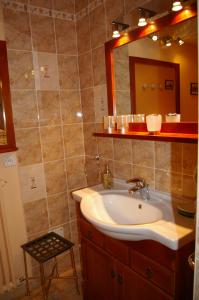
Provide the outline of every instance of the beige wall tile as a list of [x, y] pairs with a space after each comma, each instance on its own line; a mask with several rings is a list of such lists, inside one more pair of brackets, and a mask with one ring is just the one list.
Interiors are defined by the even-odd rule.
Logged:
[[117, 91], [116, 89], [115, 93], [117, 109], [117, 115], [130, 114], [131, 114], [131, 107], [130, 88], [129, 90]]
[[81, 107], [80, 94], [78, 90], [66, 90], [60, 92], [61, 106], [61, 108], [62, 120], [64, 124], [79, 123], [82, 121], [81, 113], [82, 111]]
[[71, 125], [65, 125], [63, 129], [64, 139], [65, 149], [65, 153], [66, 157], [71, 157], [75, 156], [84, 155], [84, 146], [83, 133], [83, 129], [82, 124], [75, 124]]
[[18, 160], [20, 165], [30, 165], [34, 164], [39, 163], [42, 161], [41, 148], [40, 141], [39, 132], [38, 128], [32, 128], [30, 129], [19, 129], [15, 130], [16, 141], [18, 149], [17, 156], [18, 156]]
[[149, 187], [150, 188], [155, 188], [155, 170], [153, 168], [149, 168], [135, 165], [133, 165], [133, 177], [139, 177], [144, 179], [147, 185], [148, 183]]
[[155, 168], [160, 169], [176, 172], [178, 172], [182, 173], [182, 144], [178, 143], [162, 142], [155, 142]]
[[80, 81], [80, 85], [82, 89], [84, 88], [88, 88], [92, 86], [93, 84], [92, 68], [91, 63], [91, 53], [89, 52], [85, 54], [79, 56], [79, 69]]
[[194, 199], [196, 198], [197, 190], [197, 186], [194, 180], [193, 176], [183, 175], [183, 196], [190, 198], [194, 198]]
[[50, 226], [55, 226], [61, 224], [63, 224], [69, 221], [69, 213], [67, 199], [67, 194], [65, 193], [54, 196], [48, 197], [47, 199], [48, 203], [48, 207], [49, 215]]
[[193, 175], [195, 171], [197, 164], [197, 144], [183, 144], [183, 173], [189, 175]]
[[54, 194], [65, 192], [67, 187], [66, 184], [65, 165], [63, 160], [58, 161], [50, 162], [44, 164], [44, 169], [45, 173], [46, 181], [47, 192], [48, 196]]
[[113, 159], [113, 139], [109, 138], [97, 138], [98, 148], [99, 155], [104, 159]]
[[25, 166], [21, 166], [19, 169], [19, 174], [21, 189], [22, 201], [24, 202], [28, 202], [38, 200], [46, 197], [46, 186], [44, 172], [43, 164], [41, 163], [39, 164], [29, 165]]
[[5, 31], [7, 46], [9, 49], [26, 50], [31, 50], [31, 38], [30, 34], [29, 17], [27, 13], [16, 11], [9, 9], [4, 8], [3, 13], [4, 17]]
[[107, 115], [108, 115], [107, 98], [107, 94], [106, 85], [99, 85], [94, 87], [94, 97], [95, 115], [95, 121], [99, 123], [102, 123], [103, 121], [103, 117]]
[[99, 161], [96, 161], [95, 157], [86, 156], [85, 166], [86, 166], [87, 184], [89, 186], [95, 185], [100, 183], [101, 182], [101, 178], [100, 167]]
[[[127, 60], [117, 60], [116, 64], [115, 65], [114, 75], [115, 81], [115, 85], [118, 91], [119, 90], [129, 90], [130, 88], [130, 84], [129, 67], [129, 61]], [[128, 74], [124, 76], [121, 75], [124, 74]]]
[[72, 220], [76, 219], [76, 207], [75, 203], [76, 203], [72, 197], [71, 193], [68, 193], [68, 198], [69, 212], [70, 220]]
[[154, 142], [152, 141], [144, 141], [134, 140], [132, 141], [133, 149], [133, 157], [132, 159], [134, 164], [141, 166], [148, 167], [154, 167]]
[[39, 120], [40, 126], [55, 125], [57, 125], [61, 123], [60, 109], [60, 105], [59, 94], [57, 91], [37, 91], [37, 96], [39, 111]]
[[67, 172], [68, 186], [69, 190], [78, 189], [82, 188], [86, 186], [85, 165], [85, 162], [84, 157], [79, 157], [75, 158], [70, 158], [66, 160]]
[[94, 78], [94, 84], [95, 86], [98, 85], [106, 84], [106, 74], [105, 67], [104, 46], [97, 48], [93, 50], [92, 55], [93, 74]]
[[89, 22], [89, 18], [90, 17], [86, 16], [85, 17], [77, 21], [77, 33], [78, 49], [78, 53], [79, 55], [89, 51], [91, 49], [90, 34]]
[[131, 140], [123, 139], [113, 139], [114, 153], [114, 160], [117, 160], [125, 162], [132, 162], [132, 145]]
[[40, 199], [42, 200], [39, 200], [27, 203], [24, 204], [24, 210], [26, 223], [28, 235], [29, 235], [41, 232], [48, 229], [48, 220], [47, 209], [46, 200], [44, 199]]
[[60, 54], [73, 55], [77, 54], [76, 36], [75, 31], [75, 23], [74, 21], [70, 21], [58, 19], [55, 19], [55, 31], [56, 35], [57, 51]]
[[41, 137], [42, 151], [44, 162], [46, 162], [56, 160], [60, 160], [64, 158], [64, 154], [63, 143], [62, 133], [61, 126], [57, 126], [55, 127], [43, 127], [39, 130], [41, 130]]
[[53, 19], [49, 17], [31, 14], [31, 29], [32, 33], [33, 47], [35, 51], [53, 53], [55, 53], [56, 50], [55, 45], [55, 39], [54, 32]]
[[38, 115], [36, 101], [36, 94], [34, 90], [15, 90], [13, 91], [12, 92], [12, 106], [13, 110], [14, 124], [16, 128], [21, 128], [34, 127], [38, 126]]
[[114, 161], [114, 165], [113, 170], [114, 177], [121, 179], [127, 180], [131, 178], [132, 178], [132, 165], [130, 164], [118, 161]]
[[97, 149], [97, 141], [95, 137], [94, 138], [93, 133], [95, 130], [95, 123], [84, 123], [83, 125], [84, 135], [84, 139], [85, 155], [96, 156], [98, 152]]
[[52, 0], [53, 2], [53, 8], [56, 10], [64, 11], [68, 13], [74, 13], [75, 7], [75, 1], [73, 0]]
[[182, 195], [182, 178], [181, 174], [173, 173], [168, 172], [160, 170], [155, 170], [155, 189], [159, 190], [160, 191], [171, 193], [178, 195]]
[[56, 54], [41, 52], [33, 52], [33, 58], [34, 66], [36, 89], [39, 90], [44, 90], [49, 91], [53, 90], [54, 91], [59, 89], [58, 68], [57, 62], [57, 58]]
[[103, 5], [102, 5], [98, 7], [90, 13], [90, 19], [91, 37], [91, 42], [92, 48], [95, 48], [99, 46], [103, 45], [106, 39], [106, 31], [105, 14], [105, 10]]
[[34, 89], [35, 84], [34, 83], [34, 74], [33, 70], [32, 53], [27, 51], [22, 51], [8, 50], [8, 56], [9, 72], [10, 82], [11, 88], [16, 89]]
[[78, 89], [79, 87], [79, 80], [77, 66], [77, 59], [78, 58], [69, 56], [63, 55], [58, 55], [59, 76], [60, 81], [60, 85], [61, 89]]
[[81, 100], [83, 116], [83, 121], [86, 122], [94, 122], [95, 120], [94, 100], [94, 95], [93, 88], [89, 88], [87, 89], [81, 90]]
[[30, 0], [30, 4], [33, 5], [45, 8], [47, 8], [51, 9], [52, 7], [52, 0]]

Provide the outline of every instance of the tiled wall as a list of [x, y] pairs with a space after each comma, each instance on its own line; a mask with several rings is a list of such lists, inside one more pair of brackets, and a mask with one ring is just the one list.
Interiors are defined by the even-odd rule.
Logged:
[[84, 145], [79, 84], [75, 15], [75, 4], [73, 0], [54, 1], [50, 0], [3, 1], [3, 9], [5, 32], [7, 44], [12, 101], [16, 140], [18, 149], [19, 171], [27, 231], [30, 239], [56, 228], [63, 228], [65, 237], [77, 243], [77, 232], [75, 218], [74, 204], [70, 196], [70, 191], [86, 185], [86, 177], [84, 171]]

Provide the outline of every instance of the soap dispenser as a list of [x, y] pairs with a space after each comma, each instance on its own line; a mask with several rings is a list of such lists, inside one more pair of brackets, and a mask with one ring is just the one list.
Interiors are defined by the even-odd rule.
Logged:
[[106, 164], [102, 175], [102, 181], [104, 189], [111, 189], [113, 186], [113, 177], [108, 164]]

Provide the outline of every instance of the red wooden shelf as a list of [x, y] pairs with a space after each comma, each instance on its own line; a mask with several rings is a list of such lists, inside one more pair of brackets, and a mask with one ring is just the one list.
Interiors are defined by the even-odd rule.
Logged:
[[168, 133], [162, 132], [158, 134], [152, 135], [147, 132], [130, 131], [124, 134], [117, 132], [119, 131], [115, 131], [111, 133], [103, 132], [95, 132], [93, 136], [102, 137], [122, 138], [131, 139], [147, 140], [162, 141], [174, 142], [189, 143], [197, 143], [198, 141], [198, 134], [196, 133]]

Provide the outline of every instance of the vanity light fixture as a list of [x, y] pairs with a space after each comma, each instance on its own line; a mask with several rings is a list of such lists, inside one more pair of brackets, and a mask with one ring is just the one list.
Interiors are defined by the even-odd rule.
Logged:
[[148, 19], [149, 19], [155, 15], [156, 14], [155, 12], [148, 9], [147, 9], [140, 7], [138, 9], [139, 13], [139, 17], [138, 24], [139, 27], [143, 27], [147, 25], [148, 23]]
[[113, 38], [117, 38], [120, 37], [121, 34], [119, 33], [125, 30], [130, 26], [127, 24], [122, 23], [115, 20], [113, 20], [112, 23], [112, 32], [113, 32], [112, 36]]
[[172, 44], [172, 39], [171, 38], [167, 38], [165, 41], [165, 45], [166, 47], [170, 47]]
[[181, 1], [173, 1], [172, 7], [172, 11], [177, 12], [175, 11], [180, 11], [183, 7]]
[[184, 44], [184, 40], [182, 40], [182, 39], [178, 37], [177, 40], [177, 41], [180, 46]]

